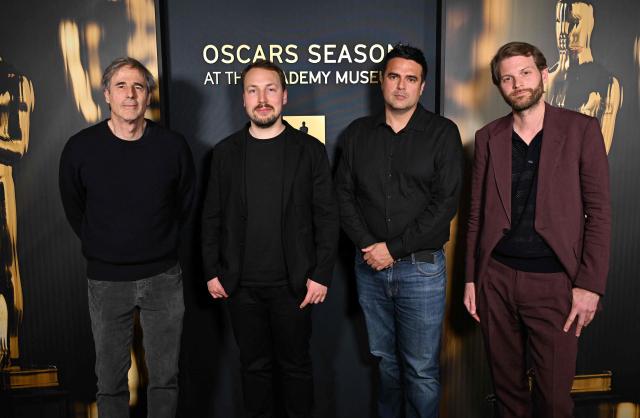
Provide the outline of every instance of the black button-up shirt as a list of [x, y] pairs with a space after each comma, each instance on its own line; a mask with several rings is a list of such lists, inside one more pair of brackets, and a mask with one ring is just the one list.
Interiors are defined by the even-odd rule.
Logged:
[[377, 116], [358, 119], [347, 128], [341, 157], [336, 177], [336, 186], [341, 212], [342, 227], [359, 249], [374, 243], [385, 241], [394, 260], [417, 251], [441, 248], [449, 238], [449, 224], [456, 212], [462, 179], [463, 159], [461, 139], [456, 125], [447, 119], [427, 111], [419, 105], [405, 128], [396, 133], [387, 125], [384, 112]]
[[563, 271], [562, 266], [551, 248], [535, 230], [535, 218], [538, 170], [541, 150], [543, 142], [543, 130], [536, 134], [528, 146], [514, 130], [512, 134], [512, 174], [511, 185], [512, 189], [511, 208], [512, 226], [510, 230], [505, 231], [505, 235], [494, 248], [492, 256], [499, 261], [517, 270], [532, 272], [550, 273]]

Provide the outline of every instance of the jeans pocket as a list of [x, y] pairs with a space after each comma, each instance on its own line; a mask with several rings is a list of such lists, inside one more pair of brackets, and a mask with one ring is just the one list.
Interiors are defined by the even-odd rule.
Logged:
[[443, 272], [445, 267], [443, 263], [416, 262], [415, 265], [417, 270], [423, 275], [429, 277], [440, 276]]
[[425, 276], [429, 277], [433, 277], [442, 275], [445, 269], [446, 265], [443, 251], [440, 250], [433, 253], [434, 261], [433, 263], [427, 262], [420, 262], [416, 261], [415, 264], [417, 271], [418, 271]]
[[163, 273], [165, 275], [169, 277], [178, 277], [182, 275], [182, 270], [179, 262], [177, 264], [173, 266]]

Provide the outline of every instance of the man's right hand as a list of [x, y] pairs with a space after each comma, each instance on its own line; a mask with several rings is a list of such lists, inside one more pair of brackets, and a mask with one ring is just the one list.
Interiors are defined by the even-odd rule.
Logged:
[[207, 282], [207, 287], [210, 294], [214, 299], [221, 298], [227, 298], [228, 296], [225, 290], [221, 284], [218, 277], [215, 277]]
[[476, 308], [476, 298], [475, 285], [473, 282], [465, 283], [464, 297], [463, 298], [464, 304], [467, 310], [472, 317], [478, 322], [480, 322], [480, 319], [477, 313]]

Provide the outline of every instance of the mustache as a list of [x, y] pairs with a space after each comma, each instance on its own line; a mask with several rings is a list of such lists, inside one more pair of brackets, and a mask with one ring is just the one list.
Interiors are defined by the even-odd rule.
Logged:
[[254, 110], [265, 109], [269, 109], [274, 110], [274, 109], [271, 105], [267, 104], [260, 104], [254, 108]]
[[533, 94], [534, 90], [529, 88], [530, 89], [522, 89], [516, 90], [509, 94], [509, 96], [515, 97], [524, 92], [528, 92], [531, 94]]

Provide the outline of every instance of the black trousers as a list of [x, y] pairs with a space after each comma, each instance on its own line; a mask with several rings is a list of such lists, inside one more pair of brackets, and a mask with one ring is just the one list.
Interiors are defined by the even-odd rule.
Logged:
[[311, 307], [299, 308], [303, 298], [297, 296], [286, 286], [278, 287], [241, 287], [230, 298], [228, 303], [233, 330], [239, 349], [242, 368], [242, 379], [245, 409], [250, 417], [274, 417], [274, 373], [278, 378], [283, 397], [282, 402], [287, 417], [311, 417], [313, 404], [313, 388], [312, 367], [309, 349], [311, 330]]

